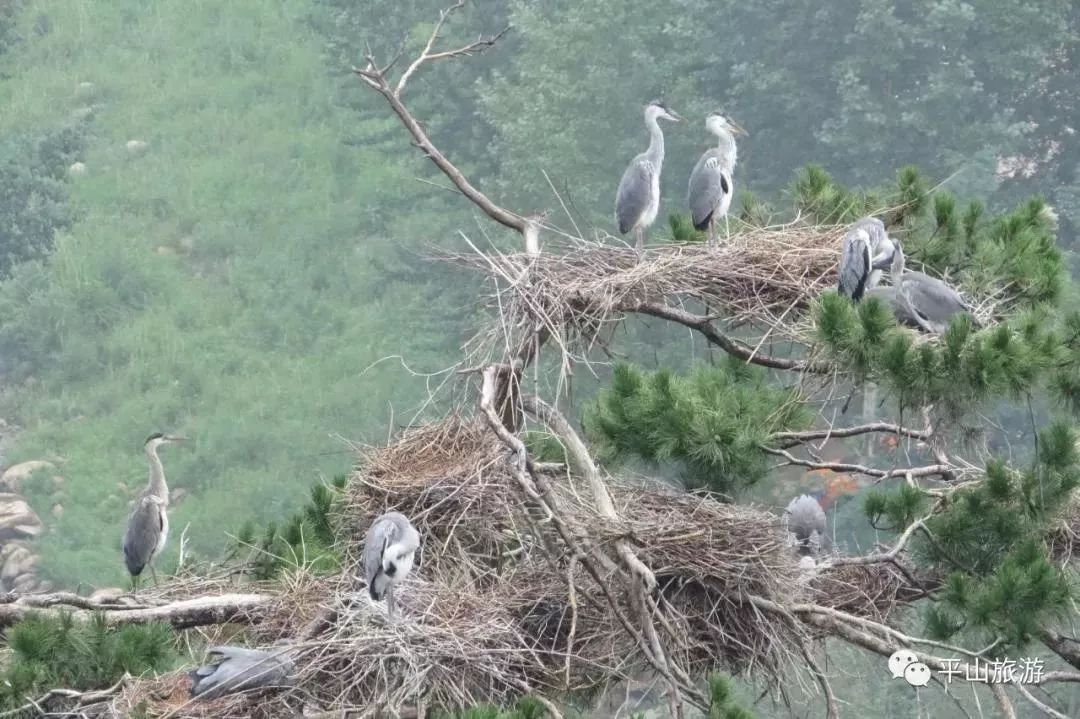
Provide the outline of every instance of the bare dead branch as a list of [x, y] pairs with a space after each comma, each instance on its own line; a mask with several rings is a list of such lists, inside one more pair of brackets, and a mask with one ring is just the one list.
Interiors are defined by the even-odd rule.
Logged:
[[782, 457], [790, 464], [815, 469], [824, 469], [839, 473], [857, 473], [878, 478], [879, 481], [887, 478], [907, 476], [915, 477], [952, 475], [956, 470], [948, 466], [938, 465], [928, 465], [920, 467], [906, 468], [897, 468], [890, 470], [882, 470], [858, 464], [825, 462], [803, 459], [795, 456], [786, 450], [763, 445], [759, 445], [763, 452]]
[[100, 603], [74, 600], [64, 595], [26, 595], [4, 604], [0, 604], [0, 627], [10, 626], [32, 614], [56, 616], [64, 612], [79, 621], [89, 621], [94, 613], [100, 613], [107, 624], [114, 626], [155, 622], [167, 622], [177, 630], [232, 622], [257, 623], [270, 608], [273, 598], [267, 595], [255, 594], [227, 594], [218, 596], [207, 596], [173, 602], [157, 606], [121, 607], [114, 603]]
[[1051, 629], [1043, 629], [1039, 634], [1039, 639], [1056, 654], [1065, 661], [1075, 668], [1080, 669], [1080, 643], [1069, 639], [1063, 636], [1055, 630]]
[[846, 438], [871, 433], [880, 433], [900, 435], [921, 441], [929, 441], [932, 432], [925, 430], [915, 430], [898, 425], [885, 422], [872, 422], [864, 424], [845, 428], [829, 428], [796, 432], [779, 432], [772, 435], [771, 440], [780, 442], [779, 449], [788, 449], [799, 444], [821, 439]]
[[834, 369], [828, 365], [811, 361], [779, 358], [761, 354], [729, 337], [717, 329], [709, 316], [699, 315], [662, 303], [652, 302], [642, 302], [625, 307], [627, 311], [636, 312], [679, 323], [702, 334], [708, 341], [733, 356], [753, 364], [776, 369], [823, 374], [831, 373]]

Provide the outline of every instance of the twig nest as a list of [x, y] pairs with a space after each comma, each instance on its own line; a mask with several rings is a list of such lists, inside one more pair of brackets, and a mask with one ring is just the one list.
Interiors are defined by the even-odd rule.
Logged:
[[145, 153], [149, 146], [147, 142], [139, 139], [133, 139], [128, 141], [125, 145], [128, 153], [133, 156], [137, 156]]
[[68, 171], [69, 176], [73, 177], [84, 176], [87, 172], [87, 166], [81, 162], [75, 162], [69, 166]]

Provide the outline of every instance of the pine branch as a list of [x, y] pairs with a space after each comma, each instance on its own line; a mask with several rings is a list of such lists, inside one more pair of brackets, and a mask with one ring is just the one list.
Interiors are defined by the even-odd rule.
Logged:
[[796, 432], [778, 432], [772, 435], [771, 440], [781, 442], [779, 449], [787, 449], [813, 440], [843, 438], [878, 432], [888, 434], [899, 435], [925, 442], [929, 441], [932, 435], [930, 430], [915, 430], [898, 425], [885, 422], [873, 422], [846, 428], [829, 428]]
[[955, 468], [945, 465], [937, 464], [906, 468], [896, 468], [889, 470], [882, 470], [858, 464], [825, 462], [802, 459], [795, 456], [783, 449], [760, 445], [761, 450], [767, 453], [785, 458], [787, 464], [802, 466], [812, 469], [824, 469], [839, 473], [856, 473], [878, 478], [878, 481], [899, 476], [916, 477], [935, 476], [947, 477], [955, 475]]
[[661, 303], [649, 302], [637, 302], [622, 308], [628, 312], [635, 312], [661, 318], [681, 324], [700, 333], [710, 342], [731, 355], [752, 364], [775, 369], [822, 374], [833, 372], [834, 368], [826, 364], [805, 360], [797, 360], [774, 357], [757, 353], [718, 330], [712, 322], [712, 317], [693, 313]]
[[1080, 669], [1080, 643], [1062, 636], [1061, 634], [1054, 630], [1050, 629], [1043, 629], [1039, 634], [1039, 639], [1056, 654], [1065, 661], [1075, 668]]

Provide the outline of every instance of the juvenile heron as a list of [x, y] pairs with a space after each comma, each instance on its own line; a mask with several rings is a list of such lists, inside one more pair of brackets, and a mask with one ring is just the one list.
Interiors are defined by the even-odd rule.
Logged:
[[122, 543], [125, 564], [132, 577], [133, 585], [137, 590], [140, 574], [149, 565], [156, 585], [156, 574], [152, 561], [163, 549], [166, 543], [169, 527], [167, 513], [169, 494], [162, 464], [157, 451], [160, 445], [185, 441], [186, 438], [155, 433], [148, 437], [144, 446], [149, 465], [149, 481], [147, 486], [136, 500], [128, 520]]
[[722, 217], [727, 230], [728, 214], [734, 191], [733, 172], [737, 160], [736, 135], [748, 135], [739, 125], [718, 110], [706, 118], [706, 129], [718, 138], [718, 145], [702, 154], [691, 172], [688, 189], [688, 201], [694, 227], [698, 230], [708, 229], [708, 242], [710, 247], [716, 247], [716, 221]]
[[659, 209], [660, 195], [660, 178], [664, 156], [664, 136], [657, 120], [662, 119], [679, 122], [682, 118], [660, 101], [655, 101], [646, 106], [644, 116], [650, 135], [649, 149], [635, 157], [623, 174], [617, 190], [615, 214], [619, 233], [625, 235], [633, 230], [636, 237], [636, 248], [639, 253], [643, 250], [645, 230], [655, 221]]
[[978, 325], [969, 308], [958, 291], [945, 282], [918, 271], [905, 270], [905, 259], [901, 248], [897, 245], [894, 250], [891, 265], [890, 276], [895, 292], [894, 308], [898, 304], [903, 307], [902, 311], [897, 313], [898, 320], [909, 324], [911, 319], [918, 328], [928, 332], [940, 334], [945, 331], [951, 319], [958, 314], [966, 314], [972, 318], [973, 324]]
[[415, 553], [420, 543], [420, 536], [407, 517], [397, 512], [390, 512], [382, 515], [375, 520], [366, 534], [363, 551], [363, 566], [369, 594], [374, 601], [380, 601], [386, 597], [389, 621], [394, 619], [394, 586], [402, 582], [411, 570]]
[[785, 510], [783, 520], [789, 532], [793, 534], [798, 553], [804, 556], [808, 556], [820, 550], [826, 544], [826, 516], [823, 509], [814, 497], [804, 494], [792, 500]]
[[202, 700], [214, 699], [230, 694], [264, 687], [283, 686], [290, 683], [295, 664], [286, 649], [262, 650], [230, 646], [215, 646], [208, 649], [208, 663], [188, 672], [191, 681], [190, 696]]
[[888, 236], [883, 221], [873, 217], [866, 217], [856, 222], [848, 231], [844, 238], [839, 271], [838, 292], [849, 297], [854, 301], [859, 301], [867, 290], [874, 288], [880, 281], [883, 271], [889, 268], [894, 255], [895, 246]]

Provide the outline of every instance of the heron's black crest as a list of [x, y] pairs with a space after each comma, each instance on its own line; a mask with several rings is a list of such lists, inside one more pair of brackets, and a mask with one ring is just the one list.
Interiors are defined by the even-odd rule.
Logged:
[[156, 432], [147, 437], [143, 444], [146, 444], [155, 439], [158, 439], [164, 437], [163, 433], [159, 432]]
[[649, 103], [650, 105], [659, 107], [666, 112], [671, 112], [670, 108], [667, 106], [665, 102], [659, 99], [656, 99]]

